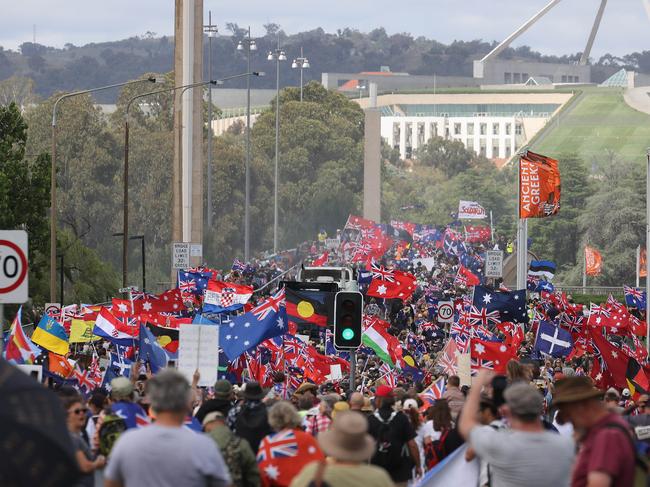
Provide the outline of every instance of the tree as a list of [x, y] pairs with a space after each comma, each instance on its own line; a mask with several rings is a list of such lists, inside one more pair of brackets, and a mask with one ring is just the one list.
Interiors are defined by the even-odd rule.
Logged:
[[483, 157], [478, 156], [472, 151], [466, 149], [461, 141], [448, 139], [438, 136], [434, 136], [421, 148], [417, 152], [417, 158], [420, 164], [437, 168], [444, 174], [450, 178], [463, 172], [472, 167], [489, 164], [489, 162]]
[[0, 106], [6, 106], [13, 102], [21, 109], [34, 102], [36, 98], [34, 94], [34, 81], [28, 78], [16, 76], [12, 76], [4, 80], [0, 81]]

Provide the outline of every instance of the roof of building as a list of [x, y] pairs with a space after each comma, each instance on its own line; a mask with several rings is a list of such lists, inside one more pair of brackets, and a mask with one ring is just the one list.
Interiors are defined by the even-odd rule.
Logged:
[[599, 86], [604, 87], [628, 87], [628, 74], [626, 70], [622, 68], [600, 84]]
[[526, 86], [534, 86], [549, 85], [553, 85], [553, 82], [547, 77], [541, 76], [537, 76], [535, 77], [531, 77], [523, 84]]

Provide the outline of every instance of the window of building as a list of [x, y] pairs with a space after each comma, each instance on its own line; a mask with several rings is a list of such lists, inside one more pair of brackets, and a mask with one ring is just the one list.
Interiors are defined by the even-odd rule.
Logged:
[[467, 135], [474, 135], [474, 123], [468, 123], [467, 126]]
[[500, 145], [499, 140], [500, 139], [496, 138], [492, 140], [492, 158], [496, 158], [499, 157], [499, 151]]
[[445, 139], [449, 139], [450, 135], [450, 132], [449, 127], [445, 127]]
[[506, 144], [505, 151], [505, 156], [506, 158], [510, 158], [512, 154], [511, 153], [511, 148], [510, 144]]
[[485, 157], [486, 155], [486, 141], [485, 139], [481, 139], [480, 142], [479, 153], [480, 155]]
[[566, 75], [562, 75], [561, 77], [561, 81], [562, 83], [566, 83], [567, 81], [567, 77]]
[[417, 143], [418, 147], [420, 147], [424, 145], [425, 141], [425, 126], [424, 122], [418, 122], [417, 125]]
[[430, 124], [430, 135], [431, 137], [438, 136], [438, 130], [437, 123], [434, 122]]
[[515, 126], [515, 134], [518, 135], [522, 135], [523, 131], [523, 127], [521, 123], [517, 123]]
[[574, 76], [574, 82], [577, 83], [579, 82], [579, 76]]
[[480, 123], [480, 135], [486, 135], [487, 133], [487, 124], [485, 123]]
[[508, 72], [505, 72], [504, 75], [504, 83], [507, 84], [511, 84], [512, 82], [512, 73]]
[[461, 133], [461, 123], [454, 123], [454, 135], [460, 135]]
[[513, 76], [513, 83], [517, 84], [522, 82], [521, 78], [521, 74], [519, 73], [514, 73]]
[[529, 78], [529, 74], [527, 73], [522, 73], [522, 82], [524, 82], [528, 80]]
[[467, 138], [466, 141], [466, 146], [467, 150], [472, 151], [474, 151], [474, 139], [472, 138]]
[[506, 135], [510, 135], [511, 133], [511, 125], [510, 123], [506, 123], [505, 126], [505, 133]]
[[497, 123], [493, 123], [492, 126], [492, 134], [495, 135], [499, 135], [499, 124]]

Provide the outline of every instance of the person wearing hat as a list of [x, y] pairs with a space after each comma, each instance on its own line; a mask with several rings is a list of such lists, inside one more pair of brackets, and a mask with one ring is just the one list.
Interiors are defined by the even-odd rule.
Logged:
[[620, 487], [634, 485], [635, 469], [635, 451], [631, 432], [628, 425], [617, 413], [610, 411], [602, 400], [603, 392], [595, 387], [589, 376], [563, 378], [556, 383], [553, 404], [559, 411], [557, 420], [572, 422], [575, 431], [580, 435], [580, 448], [573, 472], [571, 483], [571, 487], [596, 486], [605, 486]]
[[412, 476], [412, 470], [414, 466], [418, 477], [422, 472], [418, 447], [415, 441], [416, 434], [408, 418], [404, 413], [394, 410], [395, 398], [393, 389], [385, 385], [381, 385], [376, 388], [374, 400], [376, 409], [373, 414], [368, 417], [369, 433], [377, 443], [377, 450], [371, 459], [371, 463], [386, 470], [396, 485], [406, 485]]
[[243, 401], [228, 412], [227, 423], [234, 433], [247, 440], [254, 452], [257, 450], [262, 439], [272, 431], [267, 418], [267, 407], [262, 401], [266, 395], [266, 391], [261, 386], [258, 382], [249, 382], [244, 385], [243, 393]]
[[225, 415], [220, 411], [215, 410], [207, 413], [202, 420], [202, 427], [206, 434], [215, 441], [221, 452], [230, 474], [234, 487], [260, 487], [260, 476], [255, 455], [247, 441], [237, 436], [227, 427]]
[[339, 487], [356, 487], [362, 485], [377, 487], [390, 487], [394, 485], [384, 469], [366, 464], [375, 451], [375, 441], [368, 433], [368, 422], [364, 416], [355, 411], [343, 411], [335, 416], [331, 429], [318, 435], [318, 443], [327, 457], [327, 462], [314, 462], [307, 465], [291, 483], [289, 487], [306, 487], [310, 485], [327, 485]]
[[520, 485], [530, 487], [565, 486], [569, 484], [570, 474], [574, 456], [574, 444], [572, 439], [544, 429], [541, 419], [543, 408], [543, 397], [535, 387], [523, 381], [518, 381], [509, 386], [504, 393], [505, 404], [499, 408], [510, 424], [511, 430], [496, 430], [491, 427], [479, 424], [479, 410], [481, 398], [481, 389], [491, 384], [494, 373], [482, 369], [471, 388], [459, 419], [459, 430], [479, 458], [490, 465], [491, 485], [495, 487]]
[[213, 398], [206, 401], [201, 405], [195, 415], [196, 419], [202, 424], [204, 418], [209, 412], [218, 411], [227, 416], [229, 411], [233, 404], [234, 398], [234, 393], [232, 384], [226, 380], [217, 380], [214, 386], [214, 391]]
[[124, 419], [127, 429], [135, 428], [140, 425], [148, 423], [149, 419], [143, 408], [134, 401], [134, 384], [128, 378], [120, 376], [113, 379], [110, 384], [110, 409], [112, 413]]
[[624, 410], [620, 405], [619, 407], [620, 396], [619, 392], [613, 387], [610, 387], [606, 392], [604, 396], [604, 402], [608, 410], [609, 410], [618, 414], [623, 414]]

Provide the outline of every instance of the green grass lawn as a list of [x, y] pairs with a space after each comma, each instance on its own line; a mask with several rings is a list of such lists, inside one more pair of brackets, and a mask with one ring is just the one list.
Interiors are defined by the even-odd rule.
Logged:
[[563, 153], [575, 152], [588, 164], [596, 158], [601, 159], [608, 151], [612, 151], [618, 159], [645, 161], [646, 147], [650, 147], [650, 116], [632, 109], [624, 102], [622, 90], [611, 88], [587, 88], [583, 97], [573, 109], [559, 119], [559, 123], [555, 120], [551, 121], [550, 132], [539, 144], [535, 144], [534, 151], [551, 156], [558, 156]]

